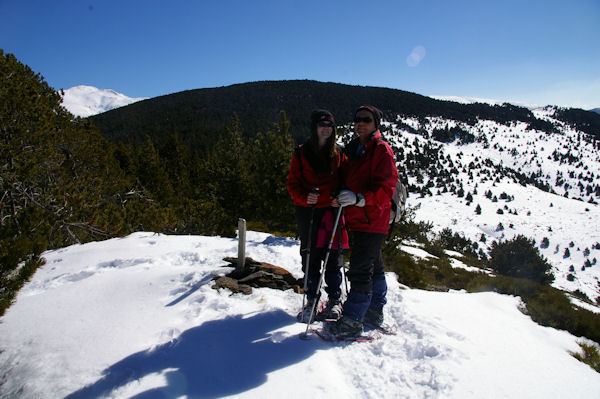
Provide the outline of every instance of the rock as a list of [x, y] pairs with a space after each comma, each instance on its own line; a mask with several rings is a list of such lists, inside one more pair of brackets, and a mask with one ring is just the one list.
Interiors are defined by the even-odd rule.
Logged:
[[252, 287], [248, 285], [244, 284], [239, 284], [237, 280], [227, 277], [220, 277], [215, 280], [215, 284], [211, 288], [216, 289], [226, 288], [232, 291], [232, 293], [241, 293], [247, 295], [252, 294]]
[[239, 279], [238, 282], [246, 282], [261, 278], [261, 277], [270, 276], [270, 274], [260, 270], [244, 277]]
[[228, 288], [234, 292], [241, 292], [234, 284], [243, 285], [250, 287], [266, 287], [274, 289], [285, 290], [291, 289], [298, 293], [302, 293], [302, 280], [294, 278], [290, 272], [280, 267], [268, 263], [255, 261], [254, 259], [247, 257], [245, 261], [245, 268], [237, 270], [237, 258], [233, 257], [228, 257], [223, 259], [230, 263], [225, 266], [234, 268], [235, 269], [226, 276], [221, 278], [227, 278], [218, 287], [217, 283], [213, 288]]

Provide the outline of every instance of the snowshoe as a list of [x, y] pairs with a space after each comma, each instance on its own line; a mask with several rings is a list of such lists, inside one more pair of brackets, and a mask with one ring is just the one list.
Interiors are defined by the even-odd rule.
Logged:
[[342, 307], [341, 303], [338, 298], [337, 300], [329, 300], [321, 312], [317, 313], [316, 320], [323, 321], [335, 321], [339, 320], [342, 314]]
[[363, 326], [366, 332], [367, 331], [375, 330], [383, 334], [388, 335], [396, 335], [394, 328], [384, 323], [383, 309], [369, 308], [366, 313], [363, 320]]
[[372, 325], [366, 322], [363, 322], [363, 327], [365, 332], [375, 331], [382, 334], [387, 335], [396, 335], [397, 333], [394, 327], [391, 326], [386, 324], [382, 324], [378, 326]]
[[[362, 333], [358, 335], [354, 336], [348, 336], [344, 337], [333, 335], [326, 326], [322, 328], [311, 328], [311, 332], [324, 341], [331, 342], [371, 342], [375, 340], [381, 336], [376, 333]], [[335, 324], [330, 322], [325, 324]]]
[[368, 325], [376, 328], [382, 325], [384, 320], [383, 309], [376, 309], [372, 307], [369, 307], [364, 317], [363, 322]]
[[354, 338], [362, 336], [363, 329], [363, 325], [361, 321], [354, 320], [346, 316], [342, 316], [337, 322], [333, 323], [326, 323], [325, 327], [328, 333], [332, 336], [338, 339]]

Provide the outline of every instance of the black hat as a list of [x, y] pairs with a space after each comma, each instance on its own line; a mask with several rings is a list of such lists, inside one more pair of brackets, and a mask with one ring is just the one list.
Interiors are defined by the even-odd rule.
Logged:
[[316, 130], [317, 123], [323, 121], [328, 121], [332, 123], [335, 127], [335, 122], [333, 114], [329, 111], [323, 109], [320, 109], [313, 111], [311, 115], [311, 127]]
[[364, 110], [369, 111], [373, 116], [375, 123], [376, 128], [379, 129], [381, 120], [383, 116], [383, 113], [377, 108], [373, 106], [367, 105], [361, 105], [355, 112], [355, 116], [359, 111]]

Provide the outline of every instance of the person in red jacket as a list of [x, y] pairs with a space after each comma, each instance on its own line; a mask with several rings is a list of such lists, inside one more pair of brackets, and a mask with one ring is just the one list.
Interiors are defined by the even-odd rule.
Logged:
[[343, 171], [346, 186], [337, 197], [340, 205], [345, 207], [344, 212], [347, 225], [352, 235], [350, 264], [347, 276], [351, 283], [351, 288], [346, 301], [343, 305], [343, 316], [334, 324], [330, 325], [330, 332], [340, 337], [361, 335], [363, 323], [374, 326], [381, 326], [383, 322], [383, 307], [386, 302], [387, 287], [385, 279], [381, 248], [389, 228], [392, 196], [398, 177], [393, 150], [382, 138], [379, 128], [383, 112], [376, 108], [368, 105], [359, 107], [355, 112], [354, 129], [357, 136], [343, 150], [349, 160]]
[[[317, 237], [321, 224], [327, 225], [333, 215], [332, 207], [339, 207], [336, 197], [340, 184], [339, 169], [345, 157], [336, 144], [336, 131], [334, 116], [328, 110], [316, 110], [311, 113], [311, 137], [296, 149], [291, 162], [287, 183], [287, 189], [294, 202], [303, 270], [305, 274], [307, 303], [298, 315], [298, 320], [307, 322], [314, 303], [320, 299], [316, 289], [320, 279], [321, 263], [325, 258], [326, 248], [317, 246]], [[317, 315], [317, 319], [337, 319], [341, 316], [340, 287], [342, 279], [338, 257], [337, 238], [329, 256], [324, 277], [328, 301], [323, 311]], [[307, 256], [309, 260], [308, 270], [306, 270]]]

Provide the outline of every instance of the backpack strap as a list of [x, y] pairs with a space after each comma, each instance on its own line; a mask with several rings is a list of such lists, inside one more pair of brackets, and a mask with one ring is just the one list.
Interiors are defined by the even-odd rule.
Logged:
[[[394, 195], [397, 195], [398, 182], [402, 183], [403, 184], [400, 179], [400, 174], [398, 171], [398, 178], [396, 182], [396, 184], [393, 190], [393, 194], [391, 199], [390, 200], [392, 208], [391, 210], [394, 214], [394, 216], [390, 223], [387, 236], [385, 240], [387, 244], [390, 240], [392, 236], [393, 231], [395, 227], [396, 223], [397, 214], [399, 206], [394, 201]], [[381, 139], [376, 139], [378, 143], [379, 142], [384, 141]], [[396, 162], [395, 157], [395, 153], [394, 156], [394, 165]]]

